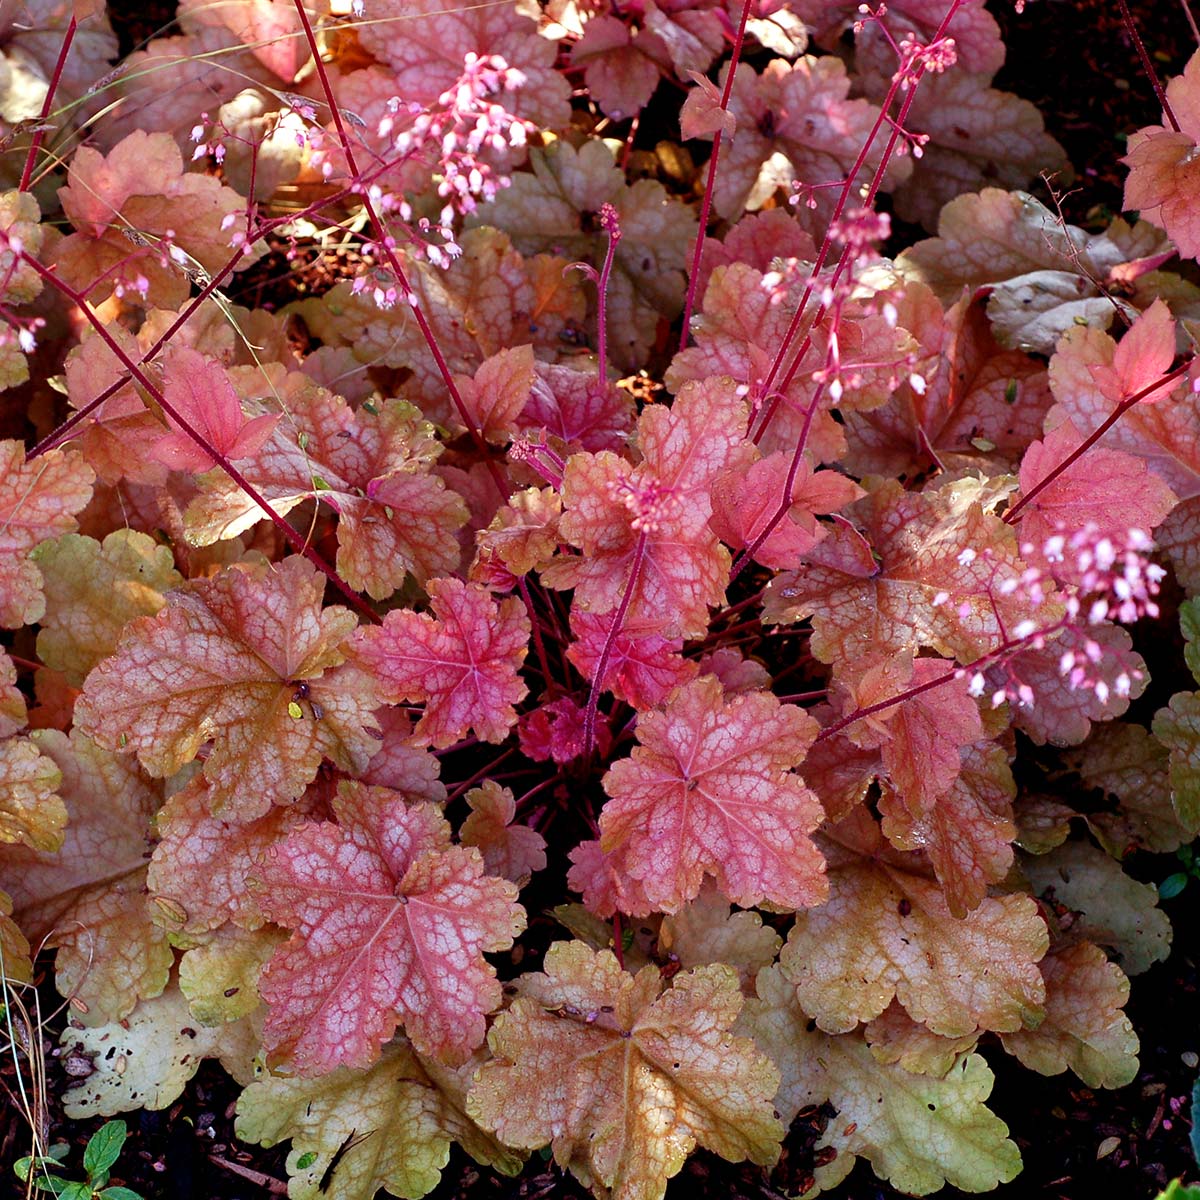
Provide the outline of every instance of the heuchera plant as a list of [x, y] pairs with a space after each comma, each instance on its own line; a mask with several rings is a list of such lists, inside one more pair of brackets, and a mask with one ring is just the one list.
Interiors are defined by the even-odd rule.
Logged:
[[[1176, 851], [1200, 831], [1200, 691], [1179, 693], [1146, 726], [1121, 720], [1149, 678], [1127, 628], [1145, 616], [1181, 619], [1190, 669], [1200, 671], [1200, 367], [1193, 358], [1200, 292], [1178, 269], [1200, 253], [1200, 55], [1161, 91], [1164, 122], [1129, 139], [1126, 205], [1142, 219], [1076, 229], [1018, 187], [1066, 162], [1031, 104], [991, 87], [1005, 49], [982, 0], [646, 0], [459, 5], [448, 0], [181, 0], [177, 29], [120, 60], [102, 3], [23, 0], [0, 27], [5, 61], [0, 256], [0, 624], [0, 962], [9, 988], [50, 964], [72, 1018], [62, 1040], [85, 1066], [62, 1100], [73, 1118], [170, 1105], [206, 1056], [239, 1081], [238, 1135], [263, 1146], [288, 1141], [291, 1196], [422, 1196], [436, 1185], [451, 1144], [507, 1175], [539, 1149], [601, 1196], [657, 1200], [695, 1146], [770, 1169], [799, 1110], [822, 1116], [812, 1189], [833, 1187], [860, 1156], [901, 1191], [986, 1190], [1017, 1175], [1020, 1155], [988, 1100], [991, 1056], [1117, 1088], [1138, 1071], [1127, 980], [1167, 955], [1171, 930], [1154, 893], [1121, 866], [1131, 850]], [[1075, 807], [1051, 786], [1064, 769], [1082, 781]]]

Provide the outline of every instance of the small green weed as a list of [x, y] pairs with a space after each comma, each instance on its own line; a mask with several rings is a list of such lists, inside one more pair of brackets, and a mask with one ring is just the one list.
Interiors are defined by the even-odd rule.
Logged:
[[110, 1171], [119, 1156], [127, 1135], [127, 1127], [123, 1120], [113, 1120], [108, 1122], [93, 1134], [84, 1150], [83, 1167], [87, 1175], [86, 1182], [69, 1181], [60, 1176], [69, 1147], [66, 1143], [57, 1143], [51, 1146], [45, 1155], [27, 1156], [18, 1160], [13, 1166], [19, 1178], [37, 1191], [47, 1193], [62, 1200], [143, 1200], [139, 1193], [120, 1185], [108, 1186]]

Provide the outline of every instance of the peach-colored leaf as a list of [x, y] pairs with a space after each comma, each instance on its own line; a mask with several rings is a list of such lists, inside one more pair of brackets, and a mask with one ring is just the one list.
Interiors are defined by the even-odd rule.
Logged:
[[[1107, 398], [1116, 403], [1145, 391], [1170, 369], [1175, 357], [1176, 343], [1176, 324], [1165, 301], [1159, 298], [1140, 314], [1117, 344], [1113, 353], [1111, 367], [1104, 364], [1093, 367], [1092, 374]], [[1178, 383], [1147, 392], [1138, 402], [1139, 406], [1167, 399]]]
[[1124, 208], [1138, 211], [1143, 218], [1166, 230], [1183, 257], [1200, 256], [1200, 222], [1194, 200], [1200, 175], [1196, 154], [1200, 133], [1200, 52], [1190, 58], [1181, 75], [1170, 80], [1166, 92], [1167, 100], [1180, 123], [1178, 132], [1164, 124], [1144, 127], [1131, 134], [1127, 143], [1128, 154], [1120, 160], [1131, 169], [1124, 191]]
[[416, 732], [438, 747], [448, 746], [472, 730], [485, 741], [501, 742], [517, 719], [514, 707], [528, 692], [518, 673], [527, 651], [530, 634], [529, 618], [519, 597], [496, 602], [483, 588], [447, 578], [431, 580], [427, 586], [432, 614], [396, 609], [388, 613], [381, 627], [362, 629], [354, 638], [354, 658], [375, 678], [381, 696], [390, 703], [413, 702], [426, 704]]
[[[304, 500], [318, 500], [338, 513], [336, 568], [351, 587], [364, 589], [376, 600], [390, 596], [411, 572], [420, 582], [458, 568], [460, 555], [454, 533], [467, 522], [467, 505], [430, 470], [442, 450], [431, 425], [411, 406], [399, 400], [355, 412], [346, 401], [293, 375], [298, 384], [287, 397], [288, 416], [275, 427], [268, 440], [240, 469], [275, 511], [283, 516]], [[201, 482], [201, 493], [188, 507], [185, 518], [189, 541], [200, 546], [236, 536], [267, 517], [262, 508], [223, 472], [213, 472]]]
[[[190, 279], [199, 268], [211, 274], [222, 268], [231, 255], [230, 235], [222, 226], [225, 217], [245, 212], [246, 199], [210, 175], [185, 172], [180, 149], [169, 134], [136, 130], [117, 143], [107, 155], [84, 145], [71, 158], [68, 183], [58, 195], [75, 231], [60, 242], [55, 255], [59, 273], [71, 286], [86, 290], [90, 303], [97, 304], [119, 288], [163, 308], [179, 307], [189, 295]], [[239, 259], [236, 270], [249, 266], [258, 255], [257, 251]]]
[[[1094, 722], [1111, 720], [1125, 713], [1131, 700], [1142, 694], [1150, 677], [1144, 661], [1133, 649], [1129, 632], [1106, 622], [1081, 628], [1070, 627], [1038, 649], [1031, 646], [1013, 653], [1004, 666], [985, 671], [985, 694], [1004, 685], [1006, 679], [1014, 678], [1031, 689], [1035, 703], [1012, 707], [1013, 724], [1040, 745], [1068, 746], [1084, 741]], [[1094, 685], [1072, 687], [1070, 673], [1061, 670], [1065, 655], [1071, 654], [1074, 662], [1088, 661], [1088, 644], [1101, 647], [1100, 661], [1090, 667], [1089, 678], [1105, 684], [1108, 694], [1102, 694]]]
[[597, 451], [605, 449], [617, 451], [623, 449], [636, 415], [631, 395], [608, 379], [602, 384], [593, 370], [585, 370], [570, 363], [538, 362], [530, 398], [516, 420], [516, 429], [527, 434], [543, 434], [548, 439], [562, 444], [564, 455], [580, 450]]
[[590, 839], [581, 842], [568, 853], [572, 866], [568, 874], [568, 886], [585, 897], [586, 910], [597, 916], [611, 916], [616, 913], [650, 913], [654, 908], [646, 897], [640, 883], [616, 868], [613, 857], [602, 850], [599, 839]]
[[558, 546], [558, 525], [561, 512], [561, 500], [557, 492], [550, 488], [539, 489], [531, 487], [512, 494], [496, 514], [487, 528], [476, 533], [476, 556], [470, 568], [469, 579], [497, 591], [511, 591], [517, 580], [548, 561]]
[[[29, 303], [42, 292], [43, 283], [34, 266], [18, 257], [15, 247], [19, 245], [27, 255], [37, 258], [41, 252], [45, 232], [40, 223], [41, 215], [38, 202], [31, 192], [13, 189], [0, 192], [0, 228], [6, 240], [4, 249], [0, 253], [0, 276], [4, 281], [0, 291], [7, 305], [20, 305]], [[12, 44], [6, 36], [6, 48], [11, 50]]]
[[1129, 994], [1129, 980], [1096, 944], [1082, 942], [1049, 952], [1041, 965], [1047, 988], [1045, 1021], [1035, 1029], [1002, 1034], [1003, 1046], [1029, 1068], [1045, 1075], [1056, 1075], [1069, 1068], [1090, 1087], [1115, 1088], [1131, 1083], [1138, 1071], [1138, 1038], [1123, 1010]]
[[0, 441], [0, 627], [13, 628], [38, 621], [45, 611], [41, 572], [28, 558], [29, 552], [41, 542], [76, 528], [75, 515], [87, 504], [92, 494], [93, 472], [77, 452], [54, 450], [31, 462], [25, 462], [25, 449], [19, 441]]
[[977, 702], [969, 695], [966, 677], [953, 678], [953, 664], [937, 658], [910, 659], [902, 654], [881, 667], [868, 667], [853, 690], [854, 706], [864, 708], [893, 699], [910, 688], [929, 688], [861, 723], [860, 727], [874, 726], [869, 733], [857, 735], [851, 725], [851, 738], [863, 745], [880, 745], [883, 764], [892, 786], [891, 797], [905, 807], [913, 819], [926, 815], [957, 779], [962, 766], [961, 751], [983, 735]]
[[983, 741], [961, 749], [961, 769], [947, 791], [939, 797], [929, 812], [913, 814], [889, 787], [879, 801], [883, 834], [900, 850], [924, 850], [934, 868], [952, 916], [961, 918], [981, 904], [990, 886], [1004, 878], [1013, 862], [1012, 844], [1017, 832], [1011, 815], [1016, 789], [1004, 750], [994, 743]]
[[76, 1014], [88, 1023], [118, 1020], [131, 1012], [139, 998], [158, 996], [165, 986], [173, 957], [165, 932], [153, 923], [144, 890], [151, 820], [160, 802], [160, 792], [146, 780], [132, 759], [103, 750], [76, 729], [69, 736], [56, 730], [41, 730], [31, 737], [62, 774], [60, 789], [69, 819], [62, 847], [53, 853], [0, 845], [0, 875], [8, 884], [23, 931], [36, 942], [46, 937], [57, 948], [56, 983], [62, 995], [76, 998]]
[[771, 926], [764, 924], [758, 912], [732, 910], [714, 885], [707, 883], [696, 898], [676, 913], [664, 916], [658, 934], [658, 948], [672, 962], [678, 961], [684, 969], [714, 963], [723, 963], [737, 970], [742, 991], [753, 995], [753, 982], [757, 972], [773, 964], [783, 941]]
[[1118, 218], [1098, 234], [1065, 224], [1060, 216], [1027, 193], [985, 187], [981, 192], [959, 196], [944, 207], [938, 220], [938, 237], [920, 242], [900, 255], [898, 264], [906, 276], [917, 275], [948, 305], [960, 299], [964, 286], [973, 292], [982, 285], [990, 285], [987, 309], [997, 340], [1006, 347], [1050, 355], [1063, 333], [1079, 334], [1084, 324], [1097, 331], [1107, 329], [1119, 315], [1130, 321], [1164, 292], [1195, 295], [1178, 276], [1152, 269], [1171, 255], [1170, 241], [1144, 221], [1132, 227]]
[[599, 13], [587, 20], [582, 34], [571, 48], [571, 64], [583, 70], [585, 83], [590, 94], [605, 113], [617, 120], [639, 113], [653, 93], [661, 77], [662, 69], [657, 57], [664, 57], [662, 43], [652, 36], [636, 36], [633, 28], [614, 15]]
[[[953, 39], [957, 55], [957, 68], [963, 71], [993, 74], [1004, 64], [1005, 50], [1000, 28], [981, 0], [967, 0], [956, 8], [945, 35]], [[862, 13], [856, 0], [790, 0], [789, 8], [802, 19], [816, 43], [829, 51], [836, 49], [847, 30], [859, 23]], [[921, 43], [928, 43], [942, 26], [947, 13], [938, 0], [889, 0], [884, 25], [893, 38], [911, 32]], [[889, 77], [895, 67], [895, 47], [875, 21], [865, 21], [855, 32], [855, 51], [875, 68], [877, 64], [885, 65]]]
[[182, 583], [169, 548], [132, 529], [116, 529], [101, 542], [83, 535], [67, 534], [37, 547], [31, 556], [43, 574], [47, 609], [40, 622], [37, 645], [38, 654], [47, 667], [63, 672], [70, 684], [80, 686], [91, 669], [115, 650], [124, 626], [136, 617], [156, 614], [164, 606], [164, 594]]
[[467, 792], [466, 799], [471, 811], [461, 826], [460, 839], [463, 845], [476, 847], [482, 854], [485, 869], [489, 874], [501, 876], [523, 887], [532, 874], [546, 868], [546, 841], [536, 830], [515, 821], [515, 802], [511, 791], [492, 780], [486, 780], [481, 786]]
[[150, 774], [164, 778], [195, 758], [205, 743], [212, 743], [202, 769], [211, 786], [208, 802], [214, 813], [231, 812], [246, 820], [263, 815], [273, 803], [286, 803], [300, 795], [326, 756], [347, 772], [363, 769], [379, 745], [372, 713], [383, 701], [370, 676], [344, 661], [343, 644], [358, 622], [352, 613], [339, 607], [321, 608], [325, 579], [303, 558], [292, 556], [273, 566], [235, 565], [171, 593], [158, 616], [137, 618], [128, 625], [116, 652], [91, 672], [76, 707], [76, 724], [108, 749], [133, 751]]
[[737, 120], [735, 115], [723, 109], [720, 102], [721, 92], [711, 81], [697, 71], [692, 71], [688, 74], [695, 86], [689, 90], [680, 113], [680, 128], [682, 139], [687, 140], [713, 134], [719, 131], [727, 138], [733, 137], [736, 132]]
[[555, 46], [538, 34], [537, 24], [523, 5], [507, 4], [464, 7], [455, 0], [379, 0], [366, 21], [356, 24], [355, 31], [365, 48], [392, 69], [393, 92], [423, 105], [432, 105], [463, 76], [466, 55], [497, 55], [524, 75], [524, 84], [513, 91], [500, 91], [492, 102], [501, 104], [543, 128], [562, 128], [570, 122], [569, 89], [566, 80], [554, 69]]
[[768, 693], [749, 693], [726, 698], [717, 678], [707, 675], [678, 689], [661, 710], [640, 715], [638, 742], [630, 758], [615, 763], [602, 782], [610, 797], [600, 816], [601, 846], [613, 859], [616, 871], [634, 880], [654, 909], [673, 913], [699, 894], [705, 874], [715, 875], [719, 889], [733, 902], [746, 908], [766, 902], [788, 909], [820, 904], [826, 894], [823, 861], [809, 836], [822, 819], [819, 803], [792, 769], [800, 765], [818, 727], [798, 707], [782, 705]]
[[781, 956], [781, 967], [796, 987], [800, 1004], [827, 1032], [845, 1032], [880, 1015], [895, 997], [912, 1017], [942, 1036], [960, 1036], [979, 1027], [1008, 1032], [1040, 1021], [1045, 990], [1037, 964], [1048, 948], [1048, 931], [1031, 897], [1015, 894], [986, 898], [964, 918], [954, 918], [937, 884], [892, 861], [856, 855], [839, 855], [829, 868], [830, 898], [825, 906], [800, 912]]
[[202, 775], [168, 800], [155, 819], [159, 839], [149, 863], [147, 885], [157, 907], [160, 923], [175, 934], [198, 935], [230, 921], [249, 931], [261, 927], [265, 920], [254, 893], [245, 884], [258, 858], [305, 820], [319, 820], [327, 814], [324, 805], [307, 795], [289, 806], [276, 806], [251, 821], [211, 815], [207, 806], [209, 789]]
[[383, 743], [364, 770], [355, 775], [362, 782], [385, 787], [401, 792], [407, 801], [445, 804], [448, 792], [440, 777], [440, 762], [427, 748], [423, 740], [414, 734], [413, 723], [403, 710], [393, 707], [384, 707], [376, 711], [376, 721], [382, 731]]
[[778, 1084], [778, 1071], [749, 1039], [730, 1036], [743, 1002], [735, 971], [719, 964], [680, 973], [664, 992], [659, 971], [650, 965], [633, 977], [620, 969], [613, 954], [573, 942], [554, 944], [545, 956], [543, 973], [522, 977], [519, 998], [494, 1024], [488, 1040], [495, 1058], [482, 1066], [468, 1095], [468, 1113], [505, 1143], [525, 1150], [551, 1146], [556, 1162], [585, 1184], [619, 1196], [658, 1200], [697, 1143], [727, 1159], [769, 1165], [777, 1158], [783, 1129], [772, 1112], [771, 1099]]
[[926, 284], [911, 278], [897, 302], [897, 326], [909, 331], [918, 343], [910, 379], [901, 381], [886, 404], [872, 410], [843, 412], [849, 449], [842, 462], [853, 475], [913, 476], [936, 460], [949, 470], [980, 465], [986, 474], [1011, 471], [1031, 441], [1042, 434], [1044, 417], [1052, 401], [1044, 363], [1020, 351], [1003, 349], [995, 338], [983, 299], [961, 296], [946, 312]]
[[980, 1040], [980, 1031], [972, 1031], [954, 1038], [941, 1037], [914, 1021], [897, 1002], [893, 1001], [883, 1013], [863, 1027], [863, 1034], [876, 1060], [881, 1063], [899, 1065], [908, 1072], [944, 1079], [962, 1053], [972, 1051]]
[[849, 510], [860, 521], [867, 540], [843, 522], [808, 555], [808, 565], [799, 571], [780, 573], [770, 584], [763, 609], [770, 622], [792, 622], [811, 616], [813, 624], [812, 650], [821, 661], [835, 664], [835, 675], [850, 679], [878, 657], [926, 646], [963, 663], [973, 661], [1004, 641], [1004, 632], [1037, 615], [1036, 606], [1018, 589], [1006, 595], [999, 591], [1000, 581], [1023, 572], [1013, 531], [989, 511], [989, 488], [978, 480], [962, 479], [922, 493], [907, 492], [896, 480], [883, 482]]
[[534, 352], [531, 344], [501, 350], [484, 360], [472, 377], [458, 375], [455, 380], [468, 415], [474, 428], [488, 441], [503, 444], [511, 438], [518, 418], [530, 396], [534, 380]]
[[[928, 137], [920, 159], [914, 160], [912, 175], [894, 190], [895, 211], [906, 220], [935, 230], [942, 206], [962, 194], [986, 185], [1013, 188], [1025, 186], [1042, 172], [1055, 172], [1067, 164], [1063, 147], [1046, 132], [1042, 115], [1031, 102], [990, 86], [991, 75], [954, 69], [938, 74], [928, 72], [921, 81], [908, 114], [909, 127]], [[879, 79], [867, 94], [878, 102], [886, 95], [889, 79]]]
[[451, 846], [449, 826], [434, 805], [409, 806], [389, 790], [344, 782], [333, 805], [338, 822], [304, 824], [268, 850], [254, 878], [260, 905], [270, 918], [294, 930], [291, 940], [273, 956], [260, 978], [260, 993], [270, 1006], [263, 1039], [274, 1061], [286, 1061], [302, 1076], [319, 1075], [340, 1066], [369, 1067], [401, 1022], [417, 1050], [452, 1063], [462, 1063], [485, 1038], [484, 1016], [500, 1004], [500, 986], [482, 954], [508, 948], [526, 923], [512, 883], [485, 875], [478, 850]]

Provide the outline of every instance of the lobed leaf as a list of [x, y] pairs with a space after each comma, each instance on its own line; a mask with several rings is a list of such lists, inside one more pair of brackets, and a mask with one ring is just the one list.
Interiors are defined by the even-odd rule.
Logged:
[[837, 1111], [816, 1145], [838, 1152], [831, 1162], [816, 1169], [817, 1181], [823, 1189], [844, 1180], [858, 1155], [867, 1158], [880, 1176], [908, 1194], [926, 1195], [948, 1183], [967, 1192], [984, 1191], [1013, 1179], [1021, 1169], [1020, 1151], [1007, 1136], [1008, 1128], [984, 1106], [994, 1079], [980, 1055], [962, 1055], [944, 1078], [929, 1077], [880, 1063], [857, 1033], [834, 1037], [813, 1029], [781, 972], [775, 967], [758, 975], [759, 1000], [749, 1002], [741, 1025], [779, 1064], [783, 1081], [775, 1104], [789, 1117], [805, 1106], [831, 1103]]
[[613, 764], [602, 782], [610, 798], [600, 814], [601, 846], [617, 875], [629, 877], [651, 908], [672, 914], [698, 895], [706, 873], [715, 876], [719, 890], [733, 902], [747, 908], [764, 902], [783, 908], [805, 908], [821, 902], [827, 893], [822, 858], [809, 837], [822, 818], [818, 801], [791, 769], [800, 765], [816, 733], [816, 724], [798, 708], [780, 704], [770, 693], [754, 692], [726, 698], [716, 677], [705, 676], [677, 689], [661, 711], [642, 713], [638, 727], [638, 742], [630, 757]]
[[33, 462], [27, 462], [21, 442], [0, 440], [0, 627], [15, 628], [38, 621], [45, 612], [42, 572], [29, 559], [29, 552], [44, 541], [75, 529], [75, 516], [91, 500], [94, 472], [74, 450], [54, 450]]
[[211, 787], [207, 802], [214, 814], [228, 811], [244, 821], [263, 815], [273, 803], [288, 803], [301, 794], [326, 756], [347, 771], [363, 769], [379, 745], [372, 713], [382, 699], [372, 677], [346, 662], [342, 647], [357, 621], [346, 608], [320, 608], [325, 581], [306, 560], [293, 556], [271, 567], [237, 564], [171, 593], [158, 616], [138, 618], [128, 624], [115, 654], [90, 672], [76, 707], [76, 725], [107, 749], [133, 752], [151, 776], [166, 777], [194, 759], [205, 743], [213, 743], [202, 770]]
[[363, 1072], [342, 1067], [315, 1080], [266, 1074], [252, 1082], [238, 1099], [236, 1130], [240, 1139], [268, 1147], [290, 1139], [287, 1167], [291, 1200], [352, 1200], [374, 1196], [381, 1187], [393, 1195], [417, 1198], [434, 1189], [449, 1158], [451, 1142], [460, 1143], [476, 1162], [512, 1176], [518, 1172], [523, 1160], [480, 1129], [466, 1114], [466, 1089], [478, 1061], [471, 1060], [460, 1068], [449, 1068], [417, 1055], [403, 1039], [387, 1045], [380, 1060]]
[[501, 742], [517, 719], [514, 707], [528, 692], [518, 673], [528, 649], [530, 625], [521, 600], [512, 598], [496, 603], [482, 587], [447, 578], [431, 580], [427, 586], [432, 614], [392, 609], [380, 627], [360, 630], [353, 640], [354, 661], [373, 676], [381, 698], [393, 703], [408, 701], [426, 703], [415, 731], [437, 747], [448, 746], [472, 730], [484, 741]]
[[612, 954], [575, 942], [554, 944], [544, 958], [544, 973], [523, 976], [520, 996], [494, 1024], [488, 1040], [495, 1057], [480, 1068], [468, 1096], [467, 1113], [507, 1144], [524, 1150], [551, 1146], [556, 1162], [587, 1185], [612, 1190], [615, 1194], [659, 1200], [697, 1143], [731, 1161], [750, 1160], [766, 1166], [776, 1161], [783, 1130], [770, 1108], [779, 1073], [749, 1039], [729, 1035], [743, 1002], [733, 970], [720, 964], [679, 973], [665, 992], [657, 968], [647, 967], [633, 977], [621, 970]]
[[400, 1022], [417, 1050], [457, 1066], [485, 1039], [484, 1015], [499, 1006], [500, 988], [482, 953], [508, 948], [526, 923], [514, 885], [485, 874], [478, 850], [451, 846], [448, 825], [433, 805], [406, 806], [401, 798], [385, 789], [344, 783], [332, 805], [338, 822], [306, 823], [269, 848], [251, 880], [266, 916], [294, 931], [291, 940], [273, 956], [260, 978], [260, 993], [270, 1006], [263, 1039], [273, 1061], [288, 1063], [297, 1074], [310, 1078], [340, 1066], [369, 1067]]

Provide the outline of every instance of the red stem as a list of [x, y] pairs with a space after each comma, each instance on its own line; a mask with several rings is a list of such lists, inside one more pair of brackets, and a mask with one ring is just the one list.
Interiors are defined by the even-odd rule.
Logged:
[[[722, 131], [719, 127], [714, 134], [706, 181], [706, 185], [699, 216], [699, 225], [693, 255], [683, 316], [680, 344], [681, 351], [687, 348], [692, 314], [694, 310], [702, 254], [710, 212], [721, 148]], [[727, 77], [723, 89], [719, 107], [723, 114], [727, 112], [735, 76], [742, 52], [751, 0], [744, 0], [741, 16], [736, 33]]]
[[1123, 22], [1138, 53], [1143, 68], [1159, 101], [1165, 116], [1173, 131], [1180, 132], [1180, 126], [1173, 111], [1138, 31], [1133, 17], [1126, 0], [1117, 0]]
[[604, 261], [597, 283], [598, 295], [597, 320], [597, 343], [598, 377], [599, 385], [602, 390], [607, 387], [607, 288], [615, 256], [616, 248], [621, 236], [618, 226], [609, 231], [609, 239]]
[[305, 557], [319, 569], [358, 612], [375, 624], [381, 620], [374, 611], [306, 541], [266, 500], [228, 459], [214, 448], [165, 398], [162, 392], [132, 360], [83, 298], [72, 288], [36, 259], [24, 251], [21, 257], [32, 266], [44, 281], [48, 282], [78, 307], [97, 333], [134, 379], [146, 390], [169, 417], [253, 500], [281, 531], [294, 550]]
[[[149, 363], [229, 276], [244, 255], [240, 247], [193, 299], [182, 309], [177, 317], [158, 339], [139, 359], [140, 366]], [[27, 459], [32, 460], [61, 444], [73, 428], [86, 418], [129, 381], [130, 375], [125, 371], [98, 395], [79, 408], [56, 429], [28, 452]], [[357, 182], [309, 205], [301, 212], [275, 218], [262, 224], [250, 242], [258, 241], [278, 228], [300, 219], [318, 215], [326, 208], [357, 192]], [[393, 165], [390, 161], [374, 174], [381, 174]]]
[[793, 490], [807, 443], [815, 413], [825, 389], [825, 384], [822, 380], [817, 386], [805, 416], [805, 421], [795, 447], [786, 478], [780, 503], [771, 517], [751, 543], [743, 549], [732, 566], [728, 582], [732, 582], [750, 563], [757, 552], [791, 508]]
[[[436, 337], [421, 308], [404, 270], [390, 243], [386, 226], [376, 210], [367, 188], [361, 187], [360, 198], [378, 234], [378, 244], [395, 276], [406, 303], [412, 297], [411, 310], [467, 432], [474, 442], [503, 500], [508, 499], [508, 488], [476, 424], [470, 415], [454, 380]], [[335, 127], [353, 179], [361, 183], [362, 177], [353, 148], [308, 16], [302, 0], [293, 1], [302, 24], [324, 95], [332, 113]]]
[[629, 579], [606, 637], [591, 685], [584, 718], [584, 746], [583, 755], [586, 759], [594, 748], [597, 706], [603, 686], [604, 677], [615, 641], [622, 628], [638, 584], [647, 545], [647, 533], [641, 530], [635, 547]]
[[[858, 173], [864, 165], [875, 138], [885, 122], [891, 125], [891, 133], [862, 203], [865, 208], [874, 203], [924, 73], [924, 67], [920, 65], [910, 83], [897, 118], [893, 120], [886, 115], [900, 89], [901, 79], [893, 79], [880, 108], [879, 114], [843, 184], [829, 226], [830, 231], [844, 211]], [[827, 307], [819, 306], [810, 329], [778, 387], [772, 386], [804, 318], [805, 310], [815, 288], [821, 270], [832, 248], [832, 234], [827, 230], [800, 302], [785, 334], [764, 384], [764, 393], [775, 392], [775, 398], [767, 408], [753, 440], [759, 442], [772, 419], [811, 342], [811, 329], [820, 321]], [[953, 0], [932, 41], [942, 38], [963, 0]], [[852, 249], [847, 245], [836, 268], [830, 286], [835, 287], [852, 260]]]
[[510, 747], [502, 752], [499, 756], [486, 766], [458, 785], [448, 794], [447, 804], [451, 803], [466, 792], [475, 784], [486, 778], [491, 778], [497, 766], [515, 753], [514, 749]]
[[969, 672], [974, 672], [1053, 634], [1067, 625], [1067, 620], [1063, 618], [1046, 629], [1036, 630], [1025, 637], [1005, 642], [968, 665], [951, 669], [942, 675], [910, 688], [888, 699], [857, 709], [822, 729], [815, 740], [820, 742], [859, 720], [896, 706], [916, 696], [941, 686]]
[[[50, 115], [51, 107], [65, 68], [65, 64], [77, 29], [77, 21], [72, 11], [59, 51], [40, 116], [39, 125], [44, 125]], [[29, 189], [38, 152], [44, 138], [44, 129], [39, 128], [34, 133], [27, 155], [18, 190], [24, 192]]]
[[1190, 355], [1182, 364], [1168, 372], [1152, 383], [1120, 402], [1108, 417], [1050, 472], [1004, 513], [1001, 519], [1006, 523], [1013, 524], [1024, 507], [1031, 502], [1099, 440], [1125, 413], [1148, 395], [1187, 374], [1194, 360]]

